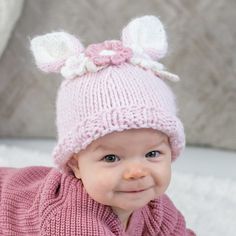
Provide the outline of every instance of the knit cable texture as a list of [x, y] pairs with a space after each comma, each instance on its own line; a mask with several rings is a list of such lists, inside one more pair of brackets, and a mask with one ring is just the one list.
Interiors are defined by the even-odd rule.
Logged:
[[190, 230], [186, 229], [184, 218], [168, 197], [164, 195], [155, 200], [151, 201], [148, 205], [134, 212], [131, 218], [128, 228], [126, 232], [122, 228], [120, 220], [110, 207], [96, 202], [86, 192], [81, 181], [75, 178], [72, 173], [62, 174], [57, 169], [46, 167], [27, 167], [22, 169], [6, 168], [0, 168], [0, 235], [15, 235], [19, 236], [28, 235], [64, 235], [72, 236], [81, 235], [106, 236], [123, 236], [127, 235], [144, 236], [191, 236], [196, 235]]

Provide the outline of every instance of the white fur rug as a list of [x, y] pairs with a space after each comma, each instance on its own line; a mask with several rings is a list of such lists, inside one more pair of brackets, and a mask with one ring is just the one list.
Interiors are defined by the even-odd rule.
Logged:
[[[186, 218], [187, 226], [195, 231], [200, 236], [232, 236], [236, 235], [236, 181], [232, 179], [218, 178], [211, 176], [205, 176], [193, 175], [186, 173], [182, 173], [175, 170], [172, 177], [172, 181], [167, 192], [177, 207], [183, 214]], [[53, 166], [53, 163], [50, 157], [50, 153], [34, 151], [29, 149], [25, 149], [17, 147], [4, 145], [0, 145], [0, 166], [5, 166], [22, 167], [32, 165], [38, 165]]]

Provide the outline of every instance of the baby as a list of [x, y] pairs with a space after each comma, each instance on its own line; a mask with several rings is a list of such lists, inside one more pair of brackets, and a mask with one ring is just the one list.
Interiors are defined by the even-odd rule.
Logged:
[[171, 164], [181, 153], [185, 145], [185, 138], [183, 126], [177, 115], [177, 111], [174, 94], [164, 81], [167, 79], [173, 81], [178, 81], [178, 76], [166, 71], [159, 61], [167, 52], [167, 42], [164, 27], [158, 18], [154, 16], [145, 16], [133, 20], [123, 29], [121, 40], [109, 40], [102, 43], [89, 45], [85, 50], [79, 39], [65, 32], [57, 32], [35, 37], [31, 42], [31, 49], [35, 58], [37, 66], [43, 71], [61, 73], [64, 79], [59, 89], [57, 99], [57, 116], [58, 142], [53, 152], [56, 167], [28, 167], [20, 169], [10, 168], [0, 168], [0, 235], [56, 235], [121, 236], [125, 235], [136, 236], [186, 236], [195, 235], [193, 231], [187, 229], [183, 215], [179, 212], [165, 193], [171, 178]]

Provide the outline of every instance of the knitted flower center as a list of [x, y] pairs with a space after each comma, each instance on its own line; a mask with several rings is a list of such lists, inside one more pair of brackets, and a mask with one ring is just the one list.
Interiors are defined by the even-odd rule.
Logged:
[[123, 46], [121, 41], [117, 40], [112, 40], [108, 41], [104, 41], [103, 43], [89, 45], [85, 51], [85, 55], [91, 59], [95, 65], [99, 66], [118, 65], [128, 60], [132, 57], [132, 50]]
[[102, 50], [99, 54], [102, 56], [109, 56], [114, 55], [117, 53], [115, 51], [109, 50]]

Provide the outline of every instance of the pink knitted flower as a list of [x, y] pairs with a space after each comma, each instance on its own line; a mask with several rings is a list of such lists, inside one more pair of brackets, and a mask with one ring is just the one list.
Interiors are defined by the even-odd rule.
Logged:
[[118, 65], [126, 61], [131, 58], [132, 54], [132, 50], [123, 46], [121, 41], [117, 40], [113, 40], [109, 41], [107, 40], [102, 43], [89, 45], [85, 51], [85, 55], [90, 58], [94, 63], [95, 64], [99, 66], [112, 65]]

